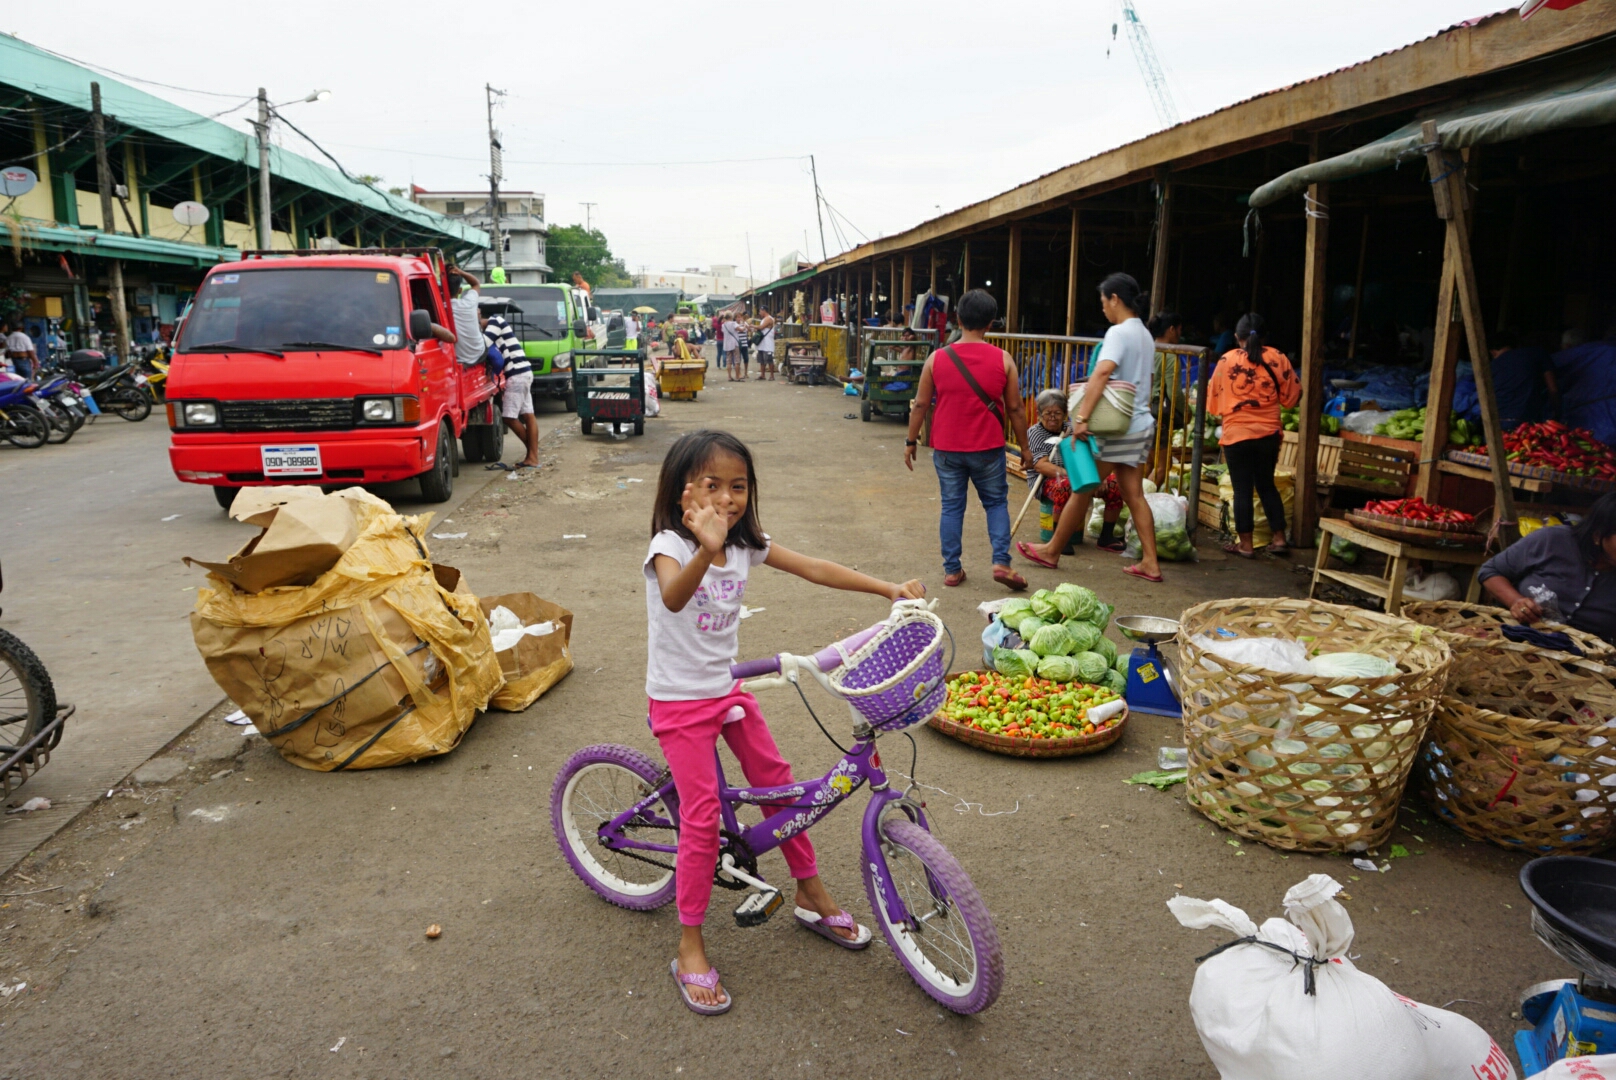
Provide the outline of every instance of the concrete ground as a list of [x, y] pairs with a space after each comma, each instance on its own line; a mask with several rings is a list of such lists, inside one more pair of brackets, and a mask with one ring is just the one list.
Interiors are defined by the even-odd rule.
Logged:
[[[678, 934], [673, 908], [635, 915], [598, 901], [561, 859], [549, 824], [549, 783], [574, 749], [616, 741], [658, 754], [645, 725], [643, 560], [657, 468], [673, 437], [699, 426], [725, 426], [745, 439], [758, 456], [762, 520], [778, 542], [894, 580], [919, 575], [937, 586], [936, 483], [924, 456], [912, 475], [901, 466], [903, 431], [894, 420], [862, 424], [837, 389], [729, 382], [716, 368], [697, 403], [667, 403], [642, 438], [587, 437], [545, 415], [547, 469], [526, 480], [492, 482], [450, 515], [466, 539], [434, 543], [434, 559], [460, 567], [479, 593], [530, 589], [575, 611], [575, 671], [524, 714], [484, 714], [454, 754], [410, 767], [339, 775], [303, 772], [210, 714], [159, 755], [189, 765], [171, 782], [119, 789], [0, 881], [0, 987], [29, 985], [0, 999], [0, 1077], [380, 1077], [1215, 1076], [1187, 1014], [1195, 959], [1225, 937], [1181, 929], [1163, 904], [1174, 893], [1227, 899], [1260, 920], [1279, 913], [1282, 892], [1313, 871], [1337, 876], [1357, 927], [1357, 963], [1401, 993], [1466, 1013], [1506, 1044], [1518, 989], [1566, 971], [1532, 938], [1515, 855], [1462, 840], [1408, 799], [1395, 839], [1410, 852], [1383, 875], [1361, 874], [1342, 858], [1287, 855], [1230, 837], [1168, 793], [1124, 783], [1178, 737], [1177, 722], [1137, 714], [1112, 750], [1090, 757], [1036, 762], [990, 755], [917, 727], [918, 770], [938, 834], [981, 889], [1002, 937], [1007, 981], [998, 1004], [973, 1018], [943, 1012], [912, 983], [882, 941], [857, 955], [834, 948], [780, 916], [758, 929], [737, 929], [719, 891], [708, 921], [710, 951], [737, 1003], [724, 1018], [700, 1019], [681, 1007], [666, 971]], [[1126, 578], [1117, 558], [1087, 549], [1057, 573], [1026, 568], [1035, 586], [1080, 580], [1126, 613], [1172, 615], [1208, 597], [1300, 595], [1305, 580], [1276, 563], [1243, 563], [1204, 549], [1202, 562], [1170, 566], [1163, 587]], [[810, 650], [880, 617], [886, 605], [873, 598], [831, 592], [765, 569], [753, 578], [741, 655]], [[138, 516], [211, 511], [190, 490], [153, 483], [148, 500], [101, 526], [133, 545], [94, 564], [101, 581], [128, 582], [125, 565], [172, 593], [162, 613], [177, 625], [196, 577], [170, 568], [177, 545]], [[967, 514], [967, 585], [935, 592], [960, 645], [955, 667], [977, 666], [978, 602], [1003, 594], [990, 582], [981, 510]], [[865, 921], [855, 800], [812, 831], [826, 880], [841, 903]], [[104, 620], [50, 655], [53, 670], [122, 669], [155, 649], [144, 629]], [[799, 777], [823, 771], [837, 756], [791, 694], [769, 691], [761, 701]], [[154, 697], [180, 713], [209, 699], [200, 661], [175, 647]], [[223, 524], [185, 545], [203, 555], [232, 549], [243, 530]], [[908, 743], [900, 735], [883, 743], [889, 766], [908, 772]], [[810, 692], [834, 735], [846, 732], [845, 711]], [[71, 573], [30, 566], [54, 587], [79, 589]], [[764, 874], [783, 880], [783, 860], [767, 855]], [[117, 461], [158, 452], [151, 439]]]

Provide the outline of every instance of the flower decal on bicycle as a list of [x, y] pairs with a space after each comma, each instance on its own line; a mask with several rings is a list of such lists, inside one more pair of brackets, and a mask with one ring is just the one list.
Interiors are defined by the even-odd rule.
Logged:
[[829, 782], [831, 787], [833, 788], [844, 796], [850, 794], [853, 789], [853, 780], [848, 775], [838, 775], [831, 778]]
[[913, 695], [914, 699], [917, 703], [921, 701], [931, 693], [935, 688], [937, 684], [937, 680], [924, 680], [914, 686]]

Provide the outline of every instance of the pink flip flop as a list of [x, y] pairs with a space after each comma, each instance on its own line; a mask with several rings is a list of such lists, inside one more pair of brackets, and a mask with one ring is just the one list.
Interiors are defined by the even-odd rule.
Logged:
[[678, 969], [678, 960], [674, 959], [670, 966], [670, 972], [677, 985], [684, 1004], [692, 1011], [701, 1015], [718, 1015], [727, 1012], [733, 1004], [733, 998], [725, 991], [723, 1003], [711, 1005], [701, 1003], [694, 1000], [686, 989], [686, 985], [695, 985], [711, 990], [719, 984], [719, 976], [716, 968], [711, 968], [707, 973], [701, 974], [681, 973]]
[[1123, 572], [1132, 576], [1154, 583], [1162, 583], [1164, 579], [1160, 574], [1153, 576], [1146, 573], [1141, 570], [1136, 566], [1127, 566], [1122, 568]]
[[[858, 924], [850, 913], [845, 912], [832, 916], [824, 916], [807, 909], [795, 907], [794, 915], [798, 923], [843, 948], [854, 951], [862, 950], [870, 944], [872, 936], [868, 928]], [[838, 928], [858, 931], [853, 939], [844, 938], [832, 928]]]
[[1028, 561], [1045, 568], [1052, 569], [1058, 569], [1058, 564], [1049, 561], [1034, 553], [1031, 545], [1023, 541], [1017, 541], [1016, 548], [1019, 554]]

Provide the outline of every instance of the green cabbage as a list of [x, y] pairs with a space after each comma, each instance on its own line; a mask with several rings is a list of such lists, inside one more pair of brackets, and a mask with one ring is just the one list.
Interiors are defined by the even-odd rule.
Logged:
[[1091, 650], [1104, 656], [1108, 665], [1115, 666], [1118, 651], [1115, 644], [1108, 638], [1100, 634], [1095, 645], [1091, 646]]
[[1124, 652], [1120, 652], [1114, 662], [1113, 666], [1115, 670], [1126, 676], [1128, 673], [1130, 653]]
[[1120, 695], [1124, 694], [1126, 689], [1126, 677], [1123, 673], [1113, 669], [1107, 672], [1102, 683], [1106, 688]]
[[1098, 604], [1097, 598], [1093, 591], [1085, 587], [1071, 583], [1063, 583], [1056, 588], [1053, 599], [1064, 618], [1090, 621], [1094, 615]]
[[1075, 645], [1071, 652], [1093, 651], [1101, 633], [1090, 623], [1079, 621], [1071, 621], [1065, 624], [1074, 641]]
[[1001, 674], [1014, 678], [1024, 678], [1034, 675], [1039, 656], [1029, 650], [1011, 650], [1000, 648], [994, 648], [994, 668]]
[[1077, 665], [1074, 657], [1062, 655], [1049, 655], [1039, 661], [1037, 668], [1038, 677], [1058, 682], [1073, 682], [1077, 677]]
[[999, 611], [998, 616], [1001, 622], [1011, 629], [1019, 631], [1020, 621], [1026, 616], [1031, 614], [1031, 601], [1025, 598], [1017, 597], [1007, 601]]
[[1102, 631], [1106, 629], [1115, 610], [1114, 606], [1102, 601], [1097, 601], [1096, 610], [1089, 621]]
[[1021, 635], [1024, 641], [1030, 641], [1031, 637], [1040, 629], [1048, 624], [1045, 620], [1029, 612], [1021, 617], [1019, 624], [1016, 628], [1017, 633]]
[[1049, 590], [1038, 590], [1031, 598], [1031, 605], [1033, 613], [1039, 617], [1048, 621], [1058, 620], [1062, 617], [1059, 609], [1054, 600], [1054, 594]]
[[1315, 674], [1327, 678], [1344, 678], [1367, 679], [1397, 674], [1399, 670], [1396, 665], [1384, 659], [1370, 654], [1351, 652], [1340, 652], [1323, 654], [1313, 657], [1312, 662]]
[[1070, 654], [1074, 651], [1075, 641], [1065, 625], [1061, 623], [1051, 623], [1038, 629], [1031, 639], [1027, 642], [1030, 649], [1041, 657]]
[[1111, 669], [1104, 656], [1091, 650], [1076, 654], [1075, 658], [1078, 669], [1078, 676], [1084, 683], [1097, 684], [1102, 682], [1107, 672]]

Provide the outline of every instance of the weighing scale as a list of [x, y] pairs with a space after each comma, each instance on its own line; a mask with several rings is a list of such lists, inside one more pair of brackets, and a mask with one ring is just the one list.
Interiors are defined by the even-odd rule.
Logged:
[[1343, 419], [1347, 414], [1361, 410], [1361, 399], [1353, 392], [1365, 387], [1367, 382], [1345, 379], [1331, 379], [1331, 386], [1339, 392], [1325, 403], [1324, 414]]
[[1117, 628], [1129, 640], [1145, 643], [1143, 647], [1134, 649], [1129, 659], [1126, 686], [1124, 696], [1131, 711], [1178, 718], [1182, 713], [1170, 666], [1158, 648], [1159, 642], [1175, 638], [1180, 628], [1179, 621], [1149, 616], [1124, 616], [1113, 619]]
[[1597, 859], [1573, 856], [1553, 856], [1531, 860], [1520, 870], [1520, 885], [1534, 906], [1533, 927], [1541, 942], [1579, 973], [1578, 979], [1558, 979], [1533, 985], [1521, 994], [1520, 1014], [1534, 1029], [1515, 1032], [1515, 1044], [1525, 1075], [1531, 1075], [1566, 1057], [1616, 1052], [1616, 987], [1607, 982], [1616, 963], [1616, 864]]

